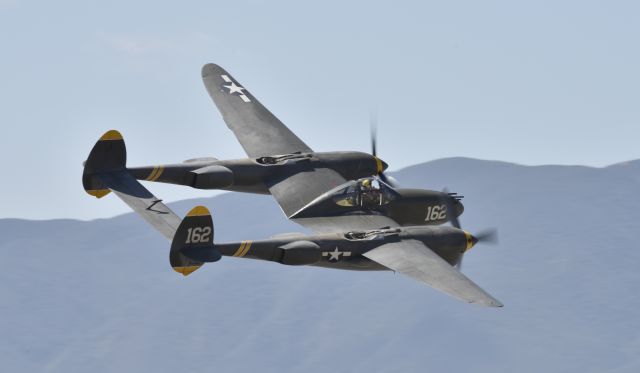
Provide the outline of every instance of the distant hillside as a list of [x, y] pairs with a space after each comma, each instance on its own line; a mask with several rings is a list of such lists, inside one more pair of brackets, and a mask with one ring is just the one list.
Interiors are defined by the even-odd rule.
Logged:
[[[87, 222], [68, 220], [42, 221], [0, 220], [0, 315], [0, 355], [6, 372], [113, 372], [117, 371], [322, 372], [423, 372], [427, 371], [520, 372], [640, 372], [640, 291], [640, 249], [638, 243], [640, 200], [640, 160], [599, 168], [575, 166], [528, 166], [452, 157], [417, 165], [393, 173], [403, 187], [447, 188], [466, 196], [462, 225], [470, 231], [497, 226], [500, 231], [500, 246], [477, 246], [465, 258], [464, 272], [506, 305], [501, 309], [488, 309], [461, 303], [404, 277], [389, 272], [365, 273], [280, 265], [232, 258], [208, 265], [185, 279], [172, 271], [168, 263], [169, 242], [133, 214]], [[172, 206], [180, 215], [197, 203], [204, 203], [213, 210], [217, 241], [265, 237], [302, 229], [286, 220], [271, 197], [228, 193], [210, 199], [178, 202]]]

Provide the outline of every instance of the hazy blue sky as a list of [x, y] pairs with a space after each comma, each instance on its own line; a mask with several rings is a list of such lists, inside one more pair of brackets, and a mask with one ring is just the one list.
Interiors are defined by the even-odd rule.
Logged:
[[[85, 195], [80, 184], [81, 165], [96, 139], [109, 128], [121, 130], [128, 144], [129, 165], [176, 162], [198, 156], [237, 158], [245, 155], [214, 107], [201, 82], [200, 67], [209, 61], [221, 64], [315, 150], [368, 150], [368, 112], [376, 106], [380, 121], [380, 154], [394, 169], [435, 158], [462, 156], [530, 164], [577, 164], [601, 166], [640, 157], [637, 143], [640, 132], [640, 5], [633, 1], [423, 1], [417, 2], [295, 1], [182, 1], [167, 5], [157, 1], [38, 1], [0, 0], [0, 88], [2, 137], [0, 148], [3, 164], [0, 217], [49, 218], [59, 217], [90, 218], [112, 215], [129, 210], [112, 195], [99, 202]], [[155, 184], [151, 190], [168, 201], [212, 193]]]

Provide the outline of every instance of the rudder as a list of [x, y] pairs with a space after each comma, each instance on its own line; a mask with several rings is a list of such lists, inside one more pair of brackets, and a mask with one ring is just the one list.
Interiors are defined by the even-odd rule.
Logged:
[[88, 158], [85, 162], [82, 180], [85, 191], [89, 194], [97, 198], [101, 198], [108, 194], [110, 190], [98, 176], [101, 173], [116, 171], [126, 168], [126, 147], [122, 135], [117, 130], [110, 130], [105, 133], [96, 143], [90, 153]]
[[180, 224], [174, 236], [171, 247], [170, 254], [170, 264], [175, 271], [185, 276], [190, 274], [202, 266], [206, 262], [214, 262], [219, 260], [222, 255], [214, 247], [213, 241], [214, 235], [214, 228], [211, 215], [208, 209], [203, 206], [196, 206], [187, 214]]

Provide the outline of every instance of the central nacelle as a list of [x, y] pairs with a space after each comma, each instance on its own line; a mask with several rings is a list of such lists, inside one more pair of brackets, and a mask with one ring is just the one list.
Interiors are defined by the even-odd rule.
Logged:
[[449, 222], [452, 217], [461, 215], [464, 209], [459, 196], [443, 192], [419, 189], [392, 188], [377, 177], [373, 176], [349, 181], [321, 195], [293, 214], [288, 218], [295, 219], [330, 216], [338, 216], [354, 214], [377, 214], [389, 217], [401, 226], [439, 225]]

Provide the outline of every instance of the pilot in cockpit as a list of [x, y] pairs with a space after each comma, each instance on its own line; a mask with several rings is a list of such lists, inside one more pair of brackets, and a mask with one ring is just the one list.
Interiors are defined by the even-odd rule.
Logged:
[[333, 197], [336, 204], [346, 207], [360, 206], [365, 208], [374, 209], [378, 206], [387, 204], [395, 198], [394, 196], [395, 192], [375, 177], [371, 177], [369, 178], [361, 179], [338, 192]]
[[376, 179], [368, 178], [363, 180], [360, 184], [361, 186], [361, 190], [365, 191], [374, 190], [380, 190], [380, 185], [379, 183]]
[[368, 190], [371, 186], [371, 180], [369, 179], [365, 179], [360, 183], [361, 189], [362, 190]]
[[376, 179], [368, 178], [363, 180], [360, 184], [361, 198], [361, 203], [363, 206], [372, 205], [376, 205], [380, 204], [380, 195], [381, 195], [379, 182]]

